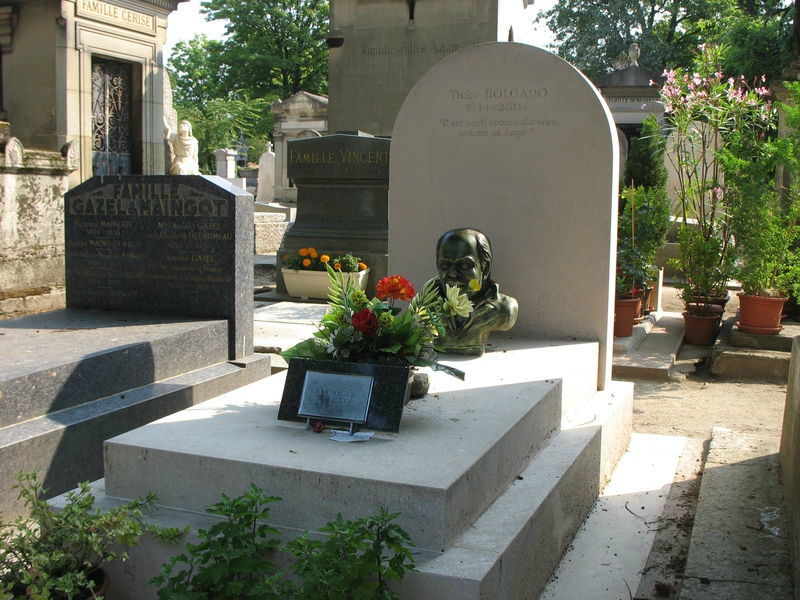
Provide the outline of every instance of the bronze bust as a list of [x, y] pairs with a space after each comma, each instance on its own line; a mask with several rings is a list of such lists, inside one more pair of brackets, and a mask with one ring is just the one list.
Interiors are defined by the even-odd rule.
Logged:
[[438, 277], [434, 280], [439, 285], [440, 294], [445, 297], [446, 285], [457, 286], [460, 292], [466, 294], [473, 306], [473, 310], [467, 317], [457, 316], [451, 318], [447, 325], [445, 337], [436, 345], [442, 352], [480, 355], [484, 353], [489, 334], [494, 331], [508, 331], [516, 322], [518, 311], [517, 299], [499, 293], [499, 285], [491, 279], [492, 248], [485, 234], [473, 228], [461, 228], [448, 231], [439, 238], [436, 249]]

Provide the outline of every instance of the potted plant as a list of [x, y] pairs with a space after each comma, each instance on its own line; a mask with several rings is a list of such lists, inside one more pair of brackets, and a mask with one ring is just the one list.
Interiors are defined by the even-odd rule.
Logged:
[[77, 489], [66, 494], [64, 506], [58, 511], [44, 499], [45, 491], [35, 473], [18, 473], [18, 483], [15, 487], [30, 516], [16, 518], [13, 522], [0, 524], [0, 590], [11, 598], [88, 599], [102, 598], [108, 584], [107, 575], [103, 566], [115, 560], [127, 560], [126, 547], [137, 544], [143, 530], [142, 511], [153, 503], [154, 497], [149, 495], [108, 510], [94, 508], [95, 499], [87, 483], [81, 483]]
[[628, 337], [632, 335], [635, 322], [641, 310], [642, 302], [641, 289], [650, 277], [645, 260], [639, 250], [626, 245], [623, 239], [622, 246], [617, 252], [617, 264], [615, 294], [614, 337]]
[[[730, 198], [737, 264], [736, 275], [741, 284], [739, 329], [748, 333], [775, 334], [782, 329], [780, 322], [788, 287], [795, 257], [792, 250], [800, 232], [798, 221], [800, 214], [800, 187], [796, 181], [800, 172], [800, 131], [800, 107], [796, 104], [800, 98], [800, 84], [788, 83], [793, 95], [793, 104], [782, 105], [791, 133], [782, 139], [750, 138], [744, 132], [733, 135], [734, 141], [721, 156], [726, 172], [726, 192]], [[790, 178], [787, 186], [780, 179], [776, 185], [775, 173], [779, 166]], [[774, 125], [774, 120], [764, 126]]]
[[338, 254], [318, 252], [314, 247], [300, 248], [295, 254], [286, 254], [281, 256], [281, 272], [289, 295], [301, 298], [310, 298], [323, 299], [327, 298], [329, 281], [327, 273], [327, 266], [331, 267], [341, 280], [354, 280], [356, 286], [362, 290], [366, 289], [369, 272], [368, 266], [357, 257], [350, 253]]
[[[649, 284], [655, 277], [656, 269], [654, 265], [656, 254], [664, 243], [670, 226], [669, 201], [664, 188], [656, 187], [635, 186], [631, 185], [623, 190], [621, 196], [623, 207], [618, 220], [618, 258], [622, 252], [622, 266], [628, 266], [628, 276], [634, 278], [633, 285], [641, 290], [642, 304], [642, 313], [649, 305], [649, 297], [653, 287]], [[631, 255], [626, 249], [636, 250], [636, 255]]]
[[670, 70], [664, 72], [665, 81], [659, 92], [673, 141], [668, 157], [677, 175], [676, 189], [681, 209], [678, 237], [680, 254], [673, 264], [683, 275], [682, 297], [686, 306], [685, 317], [707, 316], [711, 313], [721, 313], [713, 299], [727, 293], [726, 286], [733, 259], [733, 242], [731, 198], [725, 191], [725, 176], [722, 155], [743, 136], [750, 140], [759, 140], [771, 118], [771, 106], [765, 101], [766, 89], [759, 86], [749, 87], [742, 78], [726, 78], [719, 67], [721, 56], [719, 48], [711, 45], [701, 45], [692, 71]]
[[678, 229], [679, 258], [673, 260], [673, 267], [684, 276], [684, 280], [677, 285], [685, 307], [684, 316], [684, 337], [686, 342], [695, 345], [710, 345], [714, 340], [718, 331], [723, 309], [716, 301], [720, 289], [724, 289], [730, 272], [730, 252], [723, 248], [723, 243], [719, 238], [713, 237], [707, 239], [697, 228], [681, 223]]

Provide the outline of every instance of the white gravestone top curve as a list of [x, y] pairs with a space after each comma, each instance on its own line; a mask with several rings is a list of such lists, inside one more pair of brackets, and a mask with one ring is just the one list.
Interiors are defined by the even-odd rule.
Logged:
[[395, 122], [391, 147], [389, 206], [389, 272], [403, 274], [419, 287], [436, 273], [435, 242], [444, 231], [466, 226], [484, 231], [493, 245], [492, 278], [500, 284], [501, 291], [519, 300], [519, 317], [512, 333], [516, 337], [599, 340], [598, 390], [610, 380], [612, 341], [619, 145], [611, 114], [597, 90], [584, 75], [556, 55], [530, 45], [508, 42], [475, 45], [450, 55], [430, 69], [408, 94]]

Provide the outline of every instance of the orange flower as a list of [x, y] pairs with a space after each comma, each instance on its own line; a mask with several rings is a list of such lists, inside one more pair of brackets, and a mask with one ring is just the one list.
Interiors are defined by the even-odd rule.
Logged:
[[304, 267], [308, 267], [311, 265], [311, 261], [309, 258], [305, 258], [302, 262], [302, 264]]
[[315, 259], [319, 256], [317, 252], [312, 250], [310, 253], [311, 258]]
[[341, 269], [341, 263], [337, 262], [335, 264], [334, 262], [333, 269], [336, 271], [340, 271]]
[[330, 257], [328, 255], [324, 254], [320, 256], [320, 262], [324, 263], [328, 263], [330, 261]]
[[359, 262], [358, 266], [361, 271], [367, 270], [368, 266], [363, 262]]
[[317, 252], [315, 248], [313, 247], [308, 247], [307, 250], [308, 254], [311, 255], [315, 254]]
[[409, 301], [414, 297], [415, 293], [413, 286], [408, 279], [399, 275], [391, 275], [380, 280], [376, 285], [376, 297], [383, 300], [389, 298], [395, 300]]
[[305, 248], [301, 248], [298, 252], [299, 255], [305, 257], [306, 255], [307, 257], [309, 253], [308, 249]]

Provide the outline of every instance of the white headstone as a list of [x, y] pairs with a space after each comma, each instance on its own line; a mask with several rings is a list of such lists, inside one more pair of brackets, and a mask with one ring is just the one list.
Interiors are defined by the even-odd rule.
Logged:
[[271, 203], [274, 201], [275, 173], [275, 154], [272, 148], [272, 144], [269, 144], [268, 149], [261, 156], [259, 161], [257, 191], [256, 202], [263, 203]]
[[611, 365], [619, 150], [616, 131], [609, 110], [590, 81], [559, 57], [536, 47], [515, 43], [492, 43], [473, 46], [448, 56], [428, 71], [407, 96], [395, 123], [391, 148], [389, 207], [389, 272], [403, 274], [419, 286], [436, 273], [435, 242], [444, 231], [466, 226], [482, 230], [493, 244], [492, 276], [503, 292], [519, 300], [519, 317], [512, 332], [515, 337], [598, 340], [600, 345], [598, 389], [603, 389], [610, 379]]
[[227, 148], [214, 151], [214, 155], [216, 160], [216, 175], [225, 179], [236, 178], [237, 174], [235, 161], [237, 153], [236, 150]]

